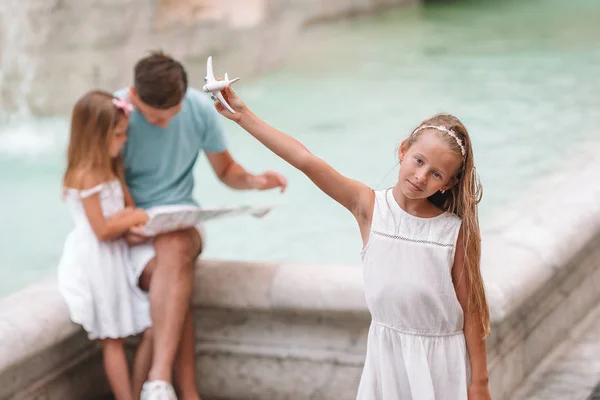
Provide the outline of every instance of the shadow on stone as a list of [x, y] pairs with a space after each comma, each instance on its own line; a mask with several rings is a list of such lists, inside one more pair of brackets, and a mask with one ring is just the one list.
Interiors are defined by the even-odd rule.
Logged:
[[590, 396], [587, 400], [600, 400], [600, 383], [598, 383], [598, 384], [593, 391]]

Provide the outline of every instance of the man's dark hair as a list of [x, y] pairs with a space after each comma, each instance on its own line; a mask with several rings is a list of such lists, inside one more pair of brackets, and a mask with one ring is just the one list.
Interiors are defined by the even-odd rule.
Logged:
[[167, 109], [176, 106], [182, 101], [187, 89], [187, 74], [182, 64], [161, 51], [154, 51], [148, 56], [138, 61], [134, 69], [134, 86], [139, 97], [146, 105], [160, 109]]

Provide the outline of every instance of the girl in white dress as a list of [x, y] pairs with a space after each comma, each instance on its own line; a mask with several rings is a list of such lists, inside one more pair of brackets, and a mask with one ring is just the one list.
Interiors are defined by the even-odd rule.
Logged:
[[[72, 321], [81, 325], [87, 332], [90, 339], [101, 340], [105, 372], [116, 400], [139, 399], [139, 395], [150, 366], [152, 351], [150, 328], [151, 323], [148, 297], [137, 286], [134, 270], [129, 261], [128, 246], [122, 236], [131, 228], [146, 222], [149, 218], [143, 210], [130, 207], [133, 202], [123, 179], [120, 151], [127, 138], [128, 116], [133, 107], [124, 100], [115, 98], [110, 94], [100, 91], [90, 91], [76, 103], [72, 116], [67, 168], [63, 180], [65, 201], [69, 207], [75, 222], [75, 227], [67, 238], [58, 270], [59, 288], [67, 304]], [[124, 338], [138, 334], [144, 332], [134, 363], [132, 384], [124, 349]]]
[[366, 359], [357, 397], [361, 400], [490, 400], [486, 359], [485, 337], [489, 334], [489, 313], [480, 272], [480, 236], [476, 206], [481, 198], [481, 188], [475, 172], [471, 142], [466, 129], [458, 119], [448, 114], [437, 115], [421, 123], [400, 146], [398, 153], [400, 167], [398, 183], [391, 189], [375, 191], [361, 183], [345, 177], [308, 151], [300, 142], [268, 125], [253, 114], [231, 89], [227, 88], [221, 93], [237, 113], [231, 114], [218, 101], [214, 105], [222, 115], [236, 122], [276, 154], [304, 173], [324, 192], [349, 210], [358, 222], [364, 246], [362, 252], [366, 299], [372, 318], [368, 339]]

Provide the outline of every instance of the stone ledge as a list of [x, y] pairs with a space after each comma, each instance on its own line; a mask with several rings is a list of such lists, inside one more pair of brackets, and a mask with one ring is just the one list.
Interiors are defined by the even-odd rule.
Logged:
[[[600, 196], [600, 186], [589, 185], [584, 197], [557, 196], [548, 202], [539, 204], [535, 209], [523, 210], [518, 216], [518, 223], [500, 233], [484, 235], [482, 257], [482, 272], [489, 292], [490, 302], [494, 305], [492, 317], [494, 321], [500, 321], [508, 316], [534, 292], [545, 286], [552, 278], [569, 268], [569, 261], [572, 256], [582, 250], [591, 239], [600, 233], [600, 204], [597, 200]], [[600, 167], [600, 162], [596, 161], [576, 181], [566, 182], [562, 190], [568, 193], [576, 193], [582, 182], [594, 182]]]
[[578, 143], [567, 155], [573, 156], [563, 165], [556, 165], [556, 172], [528, 185], [526, 192], [503, 210], [498, 210], [499, 215], [482, 233], [482, 271], [489, 300], [492, 305], [492, 321], [501, 321], [510, 315], [534, 293], [546, 287], [551, 280], [559, 278], [568, 273], [572, 266], [570, 262], [575, 255], [585, 250], [587, 244], [600, 234], [600, 186], [589, 183], [597, 181], [597, 175], [600, 168], [600, 157], [597, 153], [600, 141], [592, 140], [586, 145]]
[[600, 361], [597, 356], [600, 352], [600, 305], [597, 305], [581, 322], [568, 332], [561, 345], [556, 347], [544, 361], [536, 367], [533, 373], [527, 378], [526, 383], [515, 392], [512, 398], [516, 400], [550, 400], [577, 399], [600, 400], [589, 396], [600, 379]]
[[583, 252], [570, 261], [570, 274], [564, 279], [551, 280], [544, 289], [532, 295], [506, 319], [495, 323], [492, 328], [493, 332], [488, 341], [488, 365], [490, 372], [490, 386], [495, 399], [511, 399], [512, 391], [526, 378], [554, 347], [558, 345], [568, 334], [570, 329], [586, 316], [587, 312], [599, 303], [600, 297], [600, 235], [587, 245], [593, 252]]
[[[102, 366], [98, 362], [98, 347], [87, 339], [87, 335], [77, 326], [70, 322], [67, 309], [58, 291], [55, 278], [51, 277], [0, 300], [0, 399], [44, 398], [49, 400], [71, 398], [82, 398], [92, 393], [104, 390], [106, 386], [104, 379], [98, 379], [98, 371], [102, 372]], [[86, 375], [81, 375], [84, 370]]]
[[38, 354], [72, 336], [78, 331], [78, 327], [69, 320], [66, 306], [60, 296], [56, 283], [56, 278], [52, 277], [30, 286], [18, 292], [0, 300], [0, 356], [0, 371], [3, 371], [12, 365], [22, 362]]
[[[538, 184], [534, 194], [517, 206], [510, 206], [505, 216], [483, 235], [482, 269], [492, 317], [492, 334], [488, 341], [488, 364], [490, 371], [490, 385], [495, 399], [510, 399], [513, 391], [535, 368], [555, 346], [561, 342], [571, 328], [587, 314], [600, 300], [600, 203], [596, 200], [600, 194], [600, 187], [591, 187], [585, 182], [592, 182], [600, 169], [600, 158], [590, 151], [590, 157], [584, 157], [585, 164], [569, 166], [559, 179], [552, 177]], [[572, 171], [577, 171], [577, 178], [572, 180], [568, 174]], [[584, 194], [580, 189], [581, 184], [587, 186]], [[578, 197], [564, 195], [578, 192]], [[560, 188], [561, 195], [557, 195], [556, 188]]]
[[199, 264], [194, 303], [196, 307], [235, 309], [338, 313], [367, 313], [363, 292], [363, 286], [361, 269], [353, 266], [290, 264], [235, 262], [211, 260], [201, 260]]

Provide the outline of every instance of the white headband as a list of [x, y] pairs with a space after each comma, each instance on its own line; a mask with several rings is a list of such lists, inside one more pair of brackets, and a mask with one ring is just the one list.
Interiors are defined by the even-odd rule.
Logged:
[[425, 125], [417, 128], [413, 133], [414, 134], [421, 130], [426, 129], [435, 129], [439, 131], [443, 132], [449, 135], [454, 138], [456, 142], [461, 149], [461, 151], [463, 158], [466, 156], [466, 150], [462, 142], [458, 137], [454, 131], [446, 128], [447, 127], [441, 126], [429, 125]]

